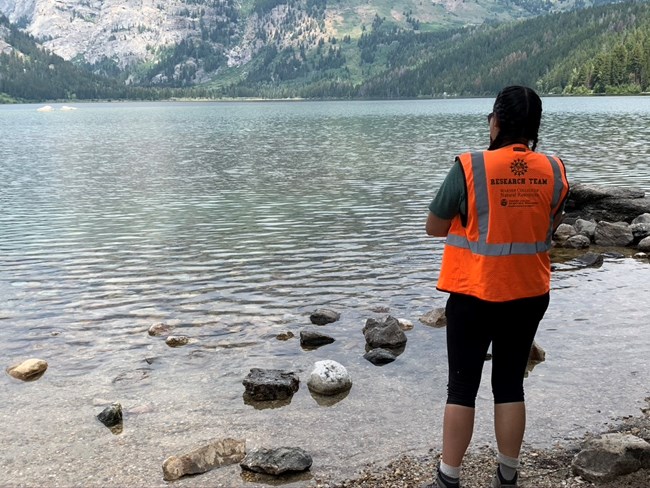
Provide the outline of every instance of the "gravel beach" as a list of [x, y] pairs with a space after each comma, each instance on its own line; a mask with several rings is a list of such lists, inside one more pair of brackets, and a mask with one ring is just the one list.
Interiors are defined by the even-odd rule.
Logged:
[[[521, 488], [650, 488], [650, 469], [643, 469], [606, 483], [593, 483], [574, 475], [571, 468], [572, 459], [580, 450], [582, 443], [588, 439], [612, 432], [629, 433], [650, 442], [650, 398], [646, 398], [648, 405], [638, 417], [630, 417], [621, 419], [602, 432], [586, 434], [581, 440], [565, 445], [560, 445], [547, 449], [534, 449], [524, 445], [522, 453], [519, 484]], [[432, 449], [428, 455], [420, 457], [402, 456], [386, 465], [378, 466], [368, 466], [353, 479], [334, 483], [323, 480], [315, 480], [314, 488], [418, 488], [422, 485], [430, 482], [439, 458], [439, 451]], [[463, 464], [461, 482], [461, 488], [489, 488], [496, 465], [494, 449], [486, 447], [470, 448]]]

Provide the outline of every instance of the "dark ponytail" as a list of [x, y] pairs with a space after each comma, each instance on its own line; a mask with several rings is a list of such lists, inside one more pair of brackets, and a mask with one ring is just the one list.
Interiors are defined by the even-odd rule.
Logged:
[[531, 148], [534, 152], [538, 142], [538, 133], [540, 125], [542, 112], [542, 101], [535, 91], [528, 87], [522, 86], [508, 86], [500, 91], [496, 98], [493, 109], [499, 125], [499, 133], [491, 143], [489, 149], [495, 149], [515, 143], [523, 143], [527, 145], [532, 142]]

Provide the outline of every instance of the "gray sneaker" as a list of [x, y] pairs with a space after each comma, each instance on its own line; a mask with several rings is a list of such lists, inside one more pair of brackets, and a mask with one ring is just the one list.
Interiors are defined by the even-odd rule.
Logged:
[[517, 482], [518, 478], [518, 474], [517, 472], [512, 480], [505, 480], [502, 475], [500, 469], [497, 467], [496, 473], [493, 480], [492, 484], [492, 488], [518, 488]]
[[420, 488], [461, 488], [458, 480], [447, 476], [442, 473], [438, 467], [436, 479], [434, 482], [427, 484], [421, 486]]

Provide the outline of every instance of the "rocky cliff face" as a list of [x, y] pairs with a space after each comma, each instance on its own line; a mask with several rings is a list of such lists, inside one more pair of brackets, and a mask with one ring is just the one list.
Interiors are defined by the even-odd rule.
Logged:
[[182, 0], [36, 0], [0, 0], [0, 10], [13, 22], [25, 27], [30, 34], [41, 41], [44, 47], [68, 60], [80, 56], [90, 63], [98, 62], [103, 58], [115, 59], [122, 68], [131, 63], [153, 59], [158, 49], [177, 44], [180, 40], [200, 34], [198, 22], [201, 7], [207, 10], [202, 17], [213, 20], [216, 15], [214, 9], [206, 9], [195, 2], [186, 2]]

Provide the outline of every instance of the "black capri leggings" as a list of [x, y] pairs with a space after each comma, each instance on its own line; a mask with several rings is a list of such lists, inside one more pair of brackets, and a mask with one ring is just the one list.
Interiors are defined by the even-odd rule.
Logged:
[[490, 343], [492, 344], [492, 368], [491, 383], [495, 404], [524, 401], [523, 381], [531, 347], [539, 324], [545, 313], [549, 303], [549, 294], [528, 298], [503, 302], [489, 302], [470, 296], [451, 293], [446, 304], [448, 361], [449, 369], [447, 404], [456, 404], [473, 408], [481, 379], [483, 365]]

